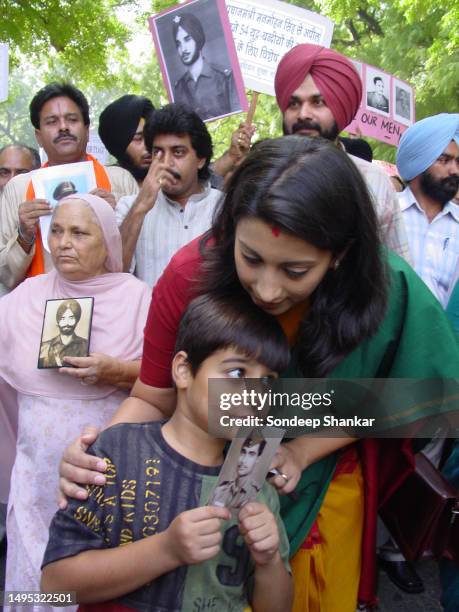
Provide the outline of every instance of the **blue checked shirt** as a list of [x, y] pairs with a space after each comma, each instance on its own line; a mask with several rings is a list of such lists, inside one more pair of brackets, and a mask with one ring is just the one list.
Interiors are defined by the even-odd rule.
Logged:
[[400, 206], [408, 237], [412, 259], [415, 269], [418, 274], [428, 286], [444, 307], [446, 307], [447, 297], [459, 257], [459, 206], [451, 202], [447, 203], [441, 212], [429, 223], [428, 218], [408, 186], [402, 193], [398, 194]]

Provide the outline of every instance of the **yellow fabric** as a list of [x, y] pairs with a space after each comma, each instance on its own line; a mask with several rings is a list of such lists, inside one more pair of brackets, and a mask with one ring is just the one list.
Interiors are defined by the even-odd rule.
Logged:
[[291, 561], [295, 590], [293, 612], [354, 612], [357, 608], [358, 590], [360, 575], [364, 504], [363, 489], [363, 478], [359, 462], [352, 473], [345, 473], [335, 476], [330, 485], [317, 518], [317, 523], [321, 541], [310, 548], [300, 548]]

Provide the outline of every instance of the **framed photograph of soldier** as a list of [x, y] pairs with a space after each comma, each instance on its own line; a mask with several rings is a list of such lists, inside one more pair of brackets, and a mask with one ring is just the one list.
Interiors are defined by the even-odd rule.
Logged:
[[269, 437], [263, 434], [263, 430], [241, 430], [232, 441], [226, 456], [225, 461], [220, 472], [217, 484], [209, 496], [208, 505], [226, 507], [231, 511], [232, 516], [236, 516], [245, 504], [255, 500], [265, 481], [273, 458], [284, 434], [284, 430], [269, 428]]
[[205, 122], [248, 110], [248, 103], [224, 0], [195, 0], [185, 4], [177, 5], [150, 18], [149, 23], [164, 82], [170, 101], [183, 104], [195, 111]]
[[367, 106], [372, 108], [383, 114], [389, 116], [390, 106], [390, 87], [389, 76], [382, 72], [377, 71], [368, 66], [366, 73], [366, 100]]
[[68, 356], [75, 357], [85, 357], [89, 355], [92, 318], [94, 301], [93, 297], [53, 299], [46, 301], [39, 351], [37, 368], [42, 369], [48, 369], [72, 366], [64, 362], [64, 357]]
[[[47, 199], [53, 208], [61, 199], [76, 193], [87, 193], [97, 187], [94, 170], [93, 162], [79, 162], [76, 163], [53, 166], [38, 169], [32, 173], [32, 182], [36, 199], [37, 198]], [[40, 228], [43, 245], [49, 253], [47, 237], [52, 215], [40, 216]]]
[[394, 111], [394, 118], [398, 121], [409, 126], [413, 123], [413, 92], [412, 88], [402, 81], [394, 79], [393, 87]]

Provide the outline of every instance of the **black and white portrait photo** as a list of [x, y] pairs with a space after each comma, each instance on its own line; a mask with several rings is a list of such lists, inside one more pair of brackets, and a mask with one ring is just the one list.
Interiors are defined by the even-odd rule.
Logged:
[[79, 357], [85, 357], [89, 355], [90, 332], [91, 326], [93, 303], [93, 297], [73, 299], [73, 298], [47, 300], [45, 310], [38, 362], [38, 368], [43, 369], [70, 366], [63, 361], [66, 356]]
[[394, 97], [395, 101], [394, 118], [398, 121], [406, 125], [410, 125], [414, 121], [413, 112], [413, 93], [411, 87], [404, 83], [394, 79]]
[[375, 73], [367, 67], [366, 79], [367, 107], [370, 107], [382, 113], [389, 114], [390, 107], [389, 98], [389, 77], [383, 73]]
[[150, 19], [150, 25], [159, 57], [165, 84], [172, 102], [184, 104], [196, 112], [203, 120], [208, 121], [246, 110], [247, 105], [238, 62], [232, 39], [228, 40], [228, 32], [231, 37], [229, 21], [223, 19], [218, 0], [197, 0], [180, 7], [175, 8]]
[[232, 442], [219, 476], [218, 483], [209, 497], [208, 505], [227, 507], [234, 517], [244, 505], [255, 500], [264, 483], [275, 453], [281, 441], [281, 437], [275, 437], [265, 438], [261, 435], [253, 431], [244, 437], [236, 437]]

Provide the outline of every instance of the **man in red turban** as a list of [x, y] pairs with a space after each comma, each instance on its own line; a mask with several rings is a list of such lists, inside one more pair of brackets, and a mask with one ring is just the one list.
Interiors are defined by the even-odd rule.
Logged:
[[[276, 98], [280, 109], [284, 116], [284, 132], [288, 134], [305, 132], [311, 135], [320, 135], [334, 141], [340, 132], [352, 121], [359, 107], [362, 95], [362, 84], [359, 74], [351, 61], [337, 52], [321, 46], [310, 44], [300, 44], [289, 51], [282, 59], [278, 66], [275, 78], [275, 86]], [[305, 101], [311, 102], [306, 107]]]
[[[354, 118], [359, 107], [362, 95], [362, 84], [358, 71], [349, 59], [335, 51], [318, 45], [308, 44], [300, 44], [293, 48], [281, 59], [276, 72], [274, 85], [277, 102], [282, 113], [284, 134], [295, 134], [313, 137], [319, 136], [338, 143], [338, 135]], [[388, 178], [380, 168], [362, 159], [349, 155], [362, 174], [373, 197], [380, 225], [381, 235], [386, 246], [409, 261], [410, 255], [408, 242], [398, 202]]]

